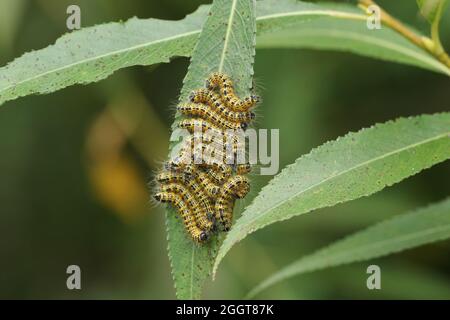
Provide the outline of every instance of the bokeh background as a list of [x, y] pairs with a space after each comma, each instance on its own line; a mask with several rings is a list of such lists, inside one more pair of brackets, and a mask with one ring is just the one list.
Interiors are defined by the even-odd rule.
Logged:
[[[121, 70], [102, 82], [85, 86], [77, 85], [49, 95], [25, 97], [0, 106], [0, 298], [175, 299], [168, 258], [163, 211], [149, 200], [148, 183], [167, 153], [169, 130], [173, 117], [175, 104], [189, 60], [180, 57], [167, 64]], [[304, 50], [257, 50], [255, 67], [256, 82], [264, 102], [258, 112], [258, 126], [262, 128], [280, 128], [281, 166], [285, 166], [312, 148], [346, 133], [397, 117], [450, 110], [450, 80], [445, 76], [406, 66], [374, 60], [345, 53]], [[205, 298], [241, 298], [257, 283], [280, 267], [333, 241], [378, 221], [445, 198], [450, 192], [450, 172], [448, 163], [443, 163], [375, 195], [278, 223], [255, 233], [233, 249], [221, 265], [217, 280], [206, 285]], [[257, 298], [313, 299], [450, 298], [450, 241], [426, 246], [382, 259], [335, 268], [300, 276], [266, 290]], [[67, 31], [65, 25], [67, 5], [74, 4], [81, 6], [83, 27], [136, 16], [143, 18], [180, 19], [207, 1], [111, 0], [0, 0], [0, 66], [25, 52], [46, 47]], [[429, 26], [418, 14], [415, 1], [378, 1], [390, 12], [425, 32]], [[373, 263], [380, 265], [382, 272], [382, 291], [369, 291], [366, 287], [366, 267]], [[82, 290], [69, 291], [66, 287], [66, 267], [73, 263], [82, 268]], [[448, 11], [443, 19], [442, 34], [444, 45], [450, 50], [450, 15]], [[252, 195], [238, 206], [244, 207], [270, 178], [254, 176]]]

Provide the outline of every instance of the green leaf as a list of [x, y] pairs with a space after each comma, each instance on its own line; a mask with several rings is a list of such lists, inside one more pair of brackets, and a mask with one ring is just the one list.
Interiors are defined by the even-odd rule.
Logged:
[[[188, 71], [181, 92], [180, 101], [185, 101], [191, 91], [200, 87], [204, 87], [206, 78], [213, 72], [217, 71], [226, 73], [234, 80], [236, 92], [241, 96], [249, 96], [252, 85], [253, 67], [255, 51], [255, 36], [256, 32], [255, 11], [255, 0], [214, 0], [210, 13], [193, 53]], [[196, 245], [187, 234], [181, 221], [174, 210], [170, 208], [166, 215], [169, 249], [169, 255], [178, 298], [183, 299], [196, 299], [200, 298], [203, 284], [210, 275], [215, 257], [223, 236], [213, 238], [207, 245]], [[177, 122], [178, 116], [173, 126], [175, 129]]]
[[445, 8], [448, 4], [448, 0], [417, 0], [417, 3], [419, 7], [421, 14], [428, 20], [430, 24], [433, 24], [436, 19], [440, 19], [441, 16]]
[[305, 48], [339, 50], [379, 59], [411, 65], [443, 73], [450, 76], [450, 69], [424, 50], [418, 47], [392, 29], [385, 27], [379, 30], [371, 30], [367, 28], [367, 16], [359, 9], [346, 4], [311, 4], [298, 1], [282, 0], [266, 0], [257, 3], [257, 27], [258, 31], [257, 48]]
[[[172, 57], [183, 56], [190, 56], [210, 6], [201, 6], [196, 12], [179, 21], [166, 21], [154, 19], [141, 19], [133, 18], [124, 23], [111, 23], [87, 28], [64, 35], [52, 46], [26, 54], [0, 69], [0, 105], [7, 101], [28, 95], [49, 93], [74, 84], [85, 84], [101, 80], [122, 68], [137, 65], [150, 65], [169, 61]], [[263, 0], [257, 2], [257, 13], [258, 47], [263, 48], [285, 47], [290, 48], [308, 48], [342, 50], [385, 60], [403, 63], [450, 75], [450, 70], [428, 53], [410, 43], [400, 35], [390, 29], [370, 30], [366, 27], [366, 15], [355, 7], [346, 5], [315, 4], [289, 0]]]
[[450, 239], [450, 198], [443, 201], [407, 214], [401, 215], [377, 224], [317, 251], [298, 260], [276, 272], [250, 291], [247, 297], [252, 297], [268, 287], [299, 274], [355, 262], [372, 259], [438, 241]]
[[214, 273], [225, 255], [235, 244], [243, 239], [249, 234], [270, 224], [318, 209], [372, 194], [396, 183], [450, 157], [450, 113], [443, 113], [406, 118], [402, 118], [349, 134], [336, 140], [323, 145], [297, 160], [294, 164], [288, 166], [265, 186], [249, 207], [248, 206], [226, 237], [219, 251], [214, 267]]
[[24, 96], [32, 94], [43, 94], [52, 92], [74, 84], [86, 84], [104, 79], [119, 69], [136, 65], [151, 65], [156, 63], [167, 62], [174, 56], [190, 56], [209, 7], [201, 6], [196, 12], [179, 21], [166, 21], [155, 19], [143, 19], [132, 18], [126, 22], [110, 23], [98, 26], [85, 28], [81, 30], [66, 34], [57, 40], [55, 44], [44, 49], [27, 53], [0, 69], [0, 104]]

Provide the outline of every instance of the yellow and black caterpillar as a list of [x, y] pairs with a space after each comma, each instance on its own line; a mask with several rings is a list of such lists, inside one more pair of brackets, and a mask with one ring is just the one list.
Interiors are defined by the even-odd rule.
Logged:
[[[241, 164], [235, 159], [242, 148], [245, 154], [245, 144], [235, 135], [229, 135], [230, 130], [241, 134], [247, 129], [250, 122], [256, 117], [252, 110], [260, 99], [255, 94], [241, 100], [235, 93], [232, 80], [225, 74], [216, 72], [210, 75], [206, 81], [206, 87], [194, 90], [189, 97], [190, 101], [177, 106], [178, 112], [186, 117], [177, 124], [179, 128], [188, 130], [190, 136], [185, 140], [179, 153], [165, 164], [163, 169], [156, 177], [159, 187], [154, 197], [157, 201], [173, 205], [177, 210], [183, 221], [186, 230], [195, 242], [201, 243], [207, 241], [213, 232], [220, 230], [227, 231], [231, 228], [233, 217], [233, 211], [235, 200], [244, 198], [250, 190], [250, 182], [246, 176], [251, 170], [250, 164], [246, 163]], [[221, 137], [220, 144], [211, 137], [215, 135]], [[198, 149], [193, 147], [200, 138], [201, 145]]]

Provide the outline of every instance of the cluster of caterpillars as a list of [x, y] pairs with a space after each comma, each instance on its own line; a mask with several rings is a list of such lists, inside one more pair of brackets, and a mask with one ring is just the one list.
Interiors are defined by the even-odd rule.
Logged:
[[[154, 197], [157, 201], [171, 204], [176, 208], [184, 223], [186, 230], [194, 240], [199, 243], [207, 241], [212, 233], [220, 230], [229, 231], [233, 220], [233, 212], [235, 200], [244, 198], [250, 190], [249, 180], [245, 175], [251, 171], [250, 163], [239, 163], [238, 153], [244, 148], [245, 154], [245, 142], [236, 138], [239, 134], [244, 132], [255, 116], [252, 110], [260, 99], [254, 95], [241, 99], [235, 94], [233, 84], [230, 78], [222, 73], [213, 73], [206, 81], [206, 87], [193, 91], [189, 97], [190, 102], [178, 105], [177, 110], [186, 117], [178, 123], [178, 128], [187, 129], [190, 135], [184, 142], [179, 153], [164, 164], [164, 169], [155, 177], [160, 187]], [[213, 137], [218, 134], [223, 137], [222, 144], [215, 143]], [[239, 133], [231, 136], [230, 131]], [[200, 141], [200, 148], [195, 144]]]

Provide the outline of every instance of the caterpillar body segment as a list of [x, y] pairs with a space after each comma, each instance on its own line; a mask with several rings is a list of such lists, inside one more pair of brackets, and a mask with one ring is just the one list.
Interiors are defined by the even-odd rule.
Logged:
[[223, 129], [230, 129], [237, 130], [248, 127], [246, 123], [233, 122], [227, 119], [213, 110], [211, 107], [205, 104], [185, 103], [187, 104], [182, 104], [177, 107], [180, 113], [189, 115], [193, 116], [197, 116], [214, 124], [214, 125]]
[[242, 175], [250, 173], [252, 169], [250, 163], [246, 163], [244, 164], [238, 164], [236, 167], [236, 172], [238, 175]]
[[160, 172], [156, 177], [156, 179], [159, 183], [163, 184], [164, 183], [169, 183], [182, 182], [185, 180], [185, 176], [183, 174], [171, 172], [163, 171], [164, 172]]
[[222, 130], [217, 126], [211, 122], [200, 118], [191, 118], [189, 119], [185, 119], [179, 122], [178, 125], [179, 128], [188, 130], [190, 133], [194, 133], [196, 130], [196, 128], [204, 132], [210, 131], [210, 133], [216, 135], [220, 135], [222, 134]]
[[223, 197], [219, 197], [216, 202], [215, 207], [216, 216], [216, 220], [219, 221], [224, 231], [229, 231], [231, 227], [233, 218], [234, 199], [228, 199]]
[[249, 181], [245, 176], [237, 175], [232, 177], [224, 184], [218, 197], [215, 204], [215, 212], [216, 218], [222, 225], [224, 231], [228, 231], [231, 227], [233, 216], [233, 209], [236, 198], [242, 198], [246, 196], [250, 189]]
[[221, 96], [214, 92], [214, 91], [202, 88], [202, 89], [195, 90], [191, 93], [190, 97], [190, 101], [194, 104], [205, 104], [211, 107], [215, 111], [222, 115], [225, 118], [230, 121], [241, 123], [248, 123], [252, 121], [255, 117], [254, 113], [250, 111], [234, 111], [227, 107], [223, 102]]
[[[190, 179], [188, 174], [184, 173], [162, 172], [156, 176], [156, 180], [161, 184], [161, 189], [164, 189], [166, 184], [179, 184], [185, 186], [186, 189], [190, 191], [193, 196], [197, 199], [203, 214], [209, 219], [214, 216], [214, 210], [207, 195], [205, 195], [205, 192], [197, 180], [198, 179]], [[161, 201], [157, 199], [155, 195], [155, 200]]]
[[232, 172], [232, 168], [229, 166], [223, 163], [211, 163], [209, 164], [208, 165], [208, 173], [217, 183], [221, 185], [222, 184], [231, 176]]
[[232, 111], [236, 111], [240, 112], [247, 111], [251, 108], [255, 106], [259, 101], [259, 97], [255, 95], [252, 95], [241, 100], [235, 95], [233, 84], [230, 78], [226, 74], [216, 72], [209, 77], [206, 82], [206, 87], [211, 90], [219, 88], [221, 94], [222, 100], [226, 106], [232, 109]]
[[195, 177], [197, 181], [203, 188], [207, 194], [210, 198], [214, 198], [219, 194], [220, 188], [219, 186], [215, 184], [207, 173], [202, 171], [198, 171], [195, 173]]
[[204, 230], [209, 231], [213, 229], [213, 223], [208, 217], [208, 213], [203, 211], [204, 207], [202, 208], [196, 198], [190, 190], [186, 187], [181, 184], [177, 183], [170, 183], [172, 184], [162, 185], [160, 190], [167, 193], [172, 193], [180, 195], [187, 206], [190, 208], [194, 215], [197, 224], [200, 229]]
[[213, 207], [210, 202], [210, 200], [201, 186], [197, 180], [198, 179], [188, 179], [186, 182], [186, 187], [190, 190], [195, 194], [206, 217], [211, 220], [214, 216], [214, 211]]
[[246, 176], [240, 175], [236, 175], [232, 177], [223, 185], [223, 187], [221, 190], [220, 197], [223, 197], [229, 199], [234, 198], [232, 197], [239, 198], [244, 198], [249, 191], [250, 189], [250, 184], [249, 180]]
[[209, 236], [208, 232], [199, 228], [196, 223], [194, 216], [191, 210], [188, 206], [182, 199], [180, 195], [174, 193], [168, 192], [160, 192], [155, 195], [155, 200], [165, 203], [171, 203], [177, 210], [183, 221], [185, 228], [192, 238], [198, 243], [202, 243], [208, 240]]

